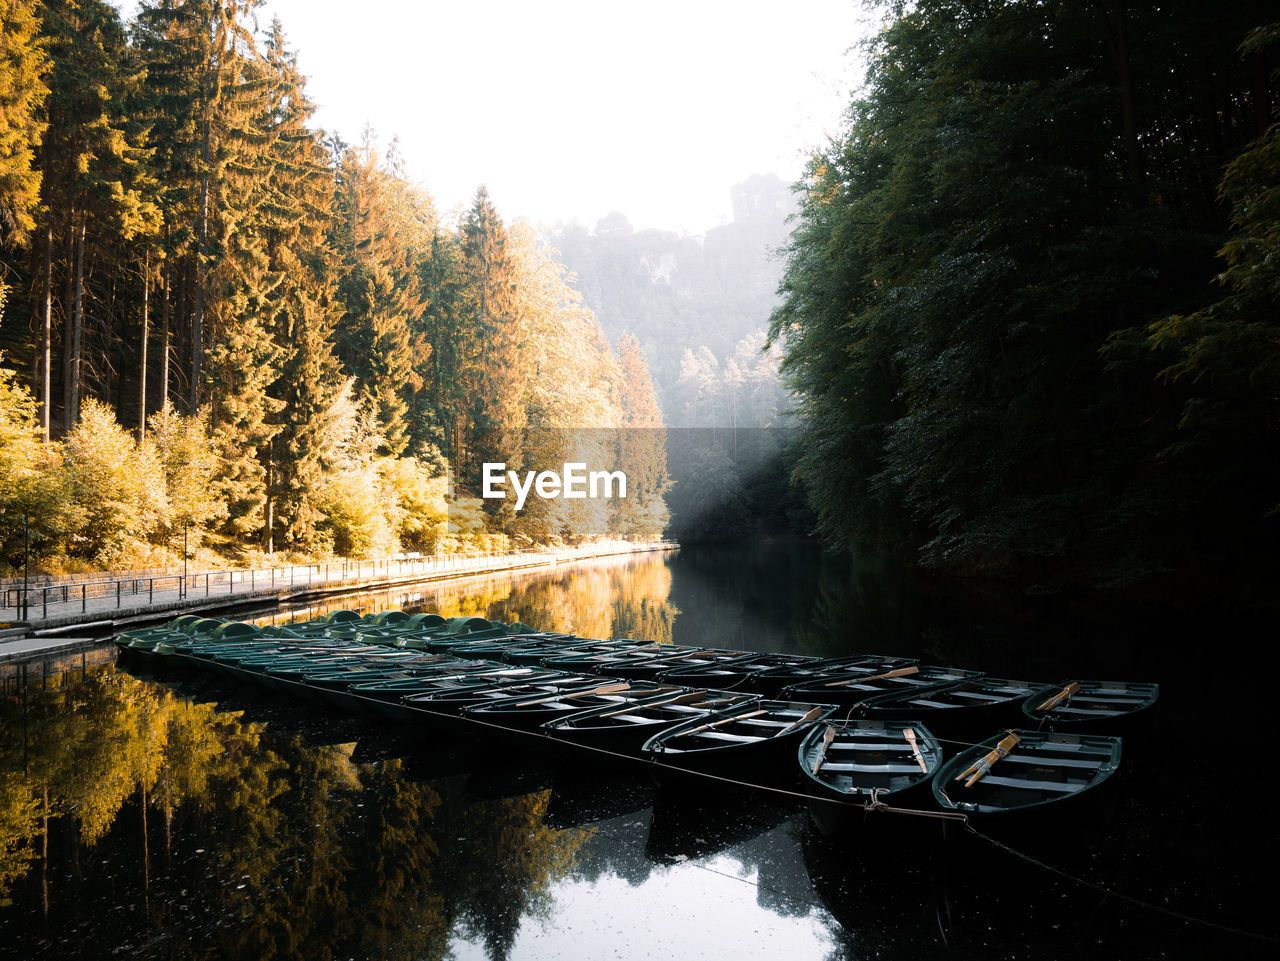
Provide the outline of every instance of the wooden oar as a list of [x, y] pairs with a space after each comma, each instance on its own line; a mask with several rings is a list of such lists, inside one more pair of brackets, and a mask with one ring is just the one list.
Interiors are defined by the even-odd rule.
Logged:
[[922, 773], [928, 774], [928, 767], [920, 752], [913, 729], [908, 727], [903, 729], [903, 735], [911, 748], [913, 756], [921, 768]]
[[623, 709], [597, 715], [598, 718], [608, 718], [631, 712], [643, 708], [648, 708], [687, 701], [695, 700], [704, 696], [704, 692], [686, 692], [668, 699], [635, 704]]
[[971, 786], [991, 769], [994, 764], [1004, 757], [1020, 742], [1020, 738], [1013, 731], [1000, 741], [995, 748], [955, 778], [956, 781], [968, 777], [964, 784], [966, 788]]
[[743, 714], [735, 715], [716, 722], [704, 725], [682, 733], [681, 736], [689, 735], [707, 730], [737, 721], [769, 712], [767, 708]]
[[912, 666], [874, 675], [854, 677], [846, 680], [828, 683], [824, 687], [833, 687], [842, 686], [874, 680], [910, 675], [919, 672], [919, 666]]
[[825, 732], [820, 750], [811, 773], [816, 776], [825, 760], [827, 751], [835, 736], [836, 732], [834, 726], [828, 725]]
[[787, 733], [804, 724], [814, 720], [829, 708], [823, 706], [816, 706], [806, 713], [806, 714], [778, 732], [773, 736], [777, 737]]
[[566, 691], [555, 695], [534, 700], [518, 702], [512, 706], [519, 707], [527, 707], [571, 697], [579, 697], [589, 695], [601, 695], [617, 693], [630, 689], [630, 683], [619, 683], [581, 691]]
[[1079, 691], [1079, 683], [1074, 681], [1068, 684], [1059, 692], [1046, 700], [1034, 710], [1039, 712], [1052, 710], [1064, 702], [1069, 700], [1073, 695]]

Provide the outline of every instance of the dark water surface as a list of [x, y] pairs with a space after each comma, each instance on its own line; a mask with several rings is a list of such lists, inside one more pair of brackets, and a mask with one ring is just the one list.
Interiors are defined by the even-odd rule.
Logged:
[[888, 958], [1176, 959], [1277, 957], [1280, 924], [1272, 905], [1280, 837], [1262, 780], [1273, 766], [1274, 635], [1206, 619], [1122, 615], [1072, 608], [1058, 600], [984, 597], [950, 586], [947, 595], [804, 545], [780, 544], [596, 563], [523, 579], [474, 579], [425, 592], [379, 595], [340, 605], [475, 614], [588, 636], [633, 636], [753, 650], [895, 653], [1049, 682], [1071, 676], [1160, 681], [1164, 695], [1153, 723], [1126, 742], [1122, 772], [1101, 809], [1080, 820], [1047, 816], [1019, 832], [984, 827], [985, 834], [1041, 863], [1017, 857], [991, 841], [923, 819], [876, 818], [857, 838], [835, 844], [815, 833], [801, 804], [764, 794], [694, 797], [657, 794], [645, 778], [554, 767], [536, 758], [504, 756], [372, 721], [342, 717], [204, 677], [131, 673], [120, 666], [55, 678], [47, 687], [7, 688], [0, 710], [0, 958], [416, 959], [784, 958], [788, 961]]

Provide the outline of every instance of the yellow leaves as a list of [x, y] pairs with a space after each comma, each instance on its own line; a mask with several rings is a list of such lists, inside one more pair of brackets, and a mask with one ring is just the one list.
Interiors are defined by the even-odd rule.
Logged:
[[8, 893], [14, 882], [25, 874], [29, 865], [36, 858], [33, 841], [41, 829], [41, 803], [31, 783], [18, 771], [0, 771], [0, 908], [11, 905]]
[[507, 250], [514, 274], [517, 310], [523, 343], [521, 358], [528, 367], [524, 402], [530, 426], [559, 428], [616, 427], [620, 422], [618, 395], [621, 376], [593, 313], [583, 304], [581, 295], [569, 286], [566, 268], [553, 259], [554, 250], [540, 240], [528, 221], [517, 221], [509, 231]]

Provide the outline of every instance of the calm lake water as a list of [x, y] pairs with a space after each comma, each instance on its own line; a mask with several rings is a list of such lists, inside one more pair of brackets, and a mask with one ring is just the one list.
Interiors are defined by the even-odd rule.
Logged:
[[[1058, 600], [985, 597], [951, 586], [945, 593], [800, 543], [605, 561], [521, 579], [474, 579], [418, 593], [399, 592], [340, 602], [342, 606], [465, 613], [589, 636], [632, 636], [733, 648], [830, 654], [875, 650], [1047, 681], [1073, 676], [1160, 681], [1163, 697], [1152, 726], [1125, 744], [1124, 768], [1102, 810], [1083, 822], [1048, 817], [1016, 834], [989, 829], [990, 840], [917, 818], [874, 823], [853, 841], [833, 843], [816, 834], [802, 805], [763, 794], [696, 798], [657, 794], [646, 779], [551, 767], [533, 757], [502, 757], [388, 725], [336, 716], [203, 677], [136, 673], [110, 665], [6, 693], [0, 712], [0, 958], [417, 959], [784, 958], [788, 961], [888, 958], [1184, 959], [1276, 957], [1280, 927], [1271, 904], [1280, 841], [1268, 795], [1251, 786], [1272, 761], [1273, 637], [1220, 623], [1071, 611]], [[264, 621], [313, 616], [311, 611], [265, 614]]]

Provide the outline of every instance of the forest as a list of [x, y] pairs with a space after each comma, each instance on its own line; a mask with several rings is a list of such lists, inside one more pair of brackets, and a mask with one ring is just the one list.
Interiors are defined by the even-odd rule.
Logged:
[[[609, 343], [547, 244], [526, 223], [505, 224], [482, 186], [455, 225], [443, 221], [426, 190], [406, 177], [394, 143], [382, 148], [371, 130], [354, 145], [311, 125], [314, 108], [280, 22], [257, 29], [260, 0], [145, 0], [129, 25], [103, 0], [1, 0], [0, 16], [0, 567], [16, 567], [28, 536], [39, 568], [50, 572], [166, 566], [182, 548], [208, 563], [251, 562], [276, 553], [298, 558], [485, 549], [601, 537], [654, 539], [665, 525], [662, 423], [642, 351], [633, 337]], [[502, 502], [478, 499], [480, 461], [504, 461], [513, 469], [567, 460], [567, 454], [624, 462], [651, 479], [605, 511], [544, 510], [517, 515]]]
[[1184, 604], [1222, 600], [1274, 607], [1280, 479], [1280, 125], [1280, 26], [1267, 3], [982, 0], [896, 0], [879, 5], [883, 27], [869, 44], [867, 81], [850, 103], [843, 130], [809, 162], [771, 337], [781, 347], [805, 432], [797, 470], [812, 492], [819, 530], [832, 542], [890, 553], [927, 572], [1001, 580], [1033, 593], [1102, 590]]
[[657, 397], [667, 427], [773, 427], [782, 424], [791, 400], [778, 374], [779, 349], [764, 349], [770, 314], [777, 305], [783, 263], [780, 252], [786, 242], [795, 205], [790, 187], [775, 175], [756, 174], [730, 188], [734, 219], [695, 236], [654, 229], [635, 230], [626, 216], [617, 211], [601, 219], [591, 231], [575, 223], [557, 228], [550, 238], [611, 343], [628, 334], [638, 339], [649, 367]]

